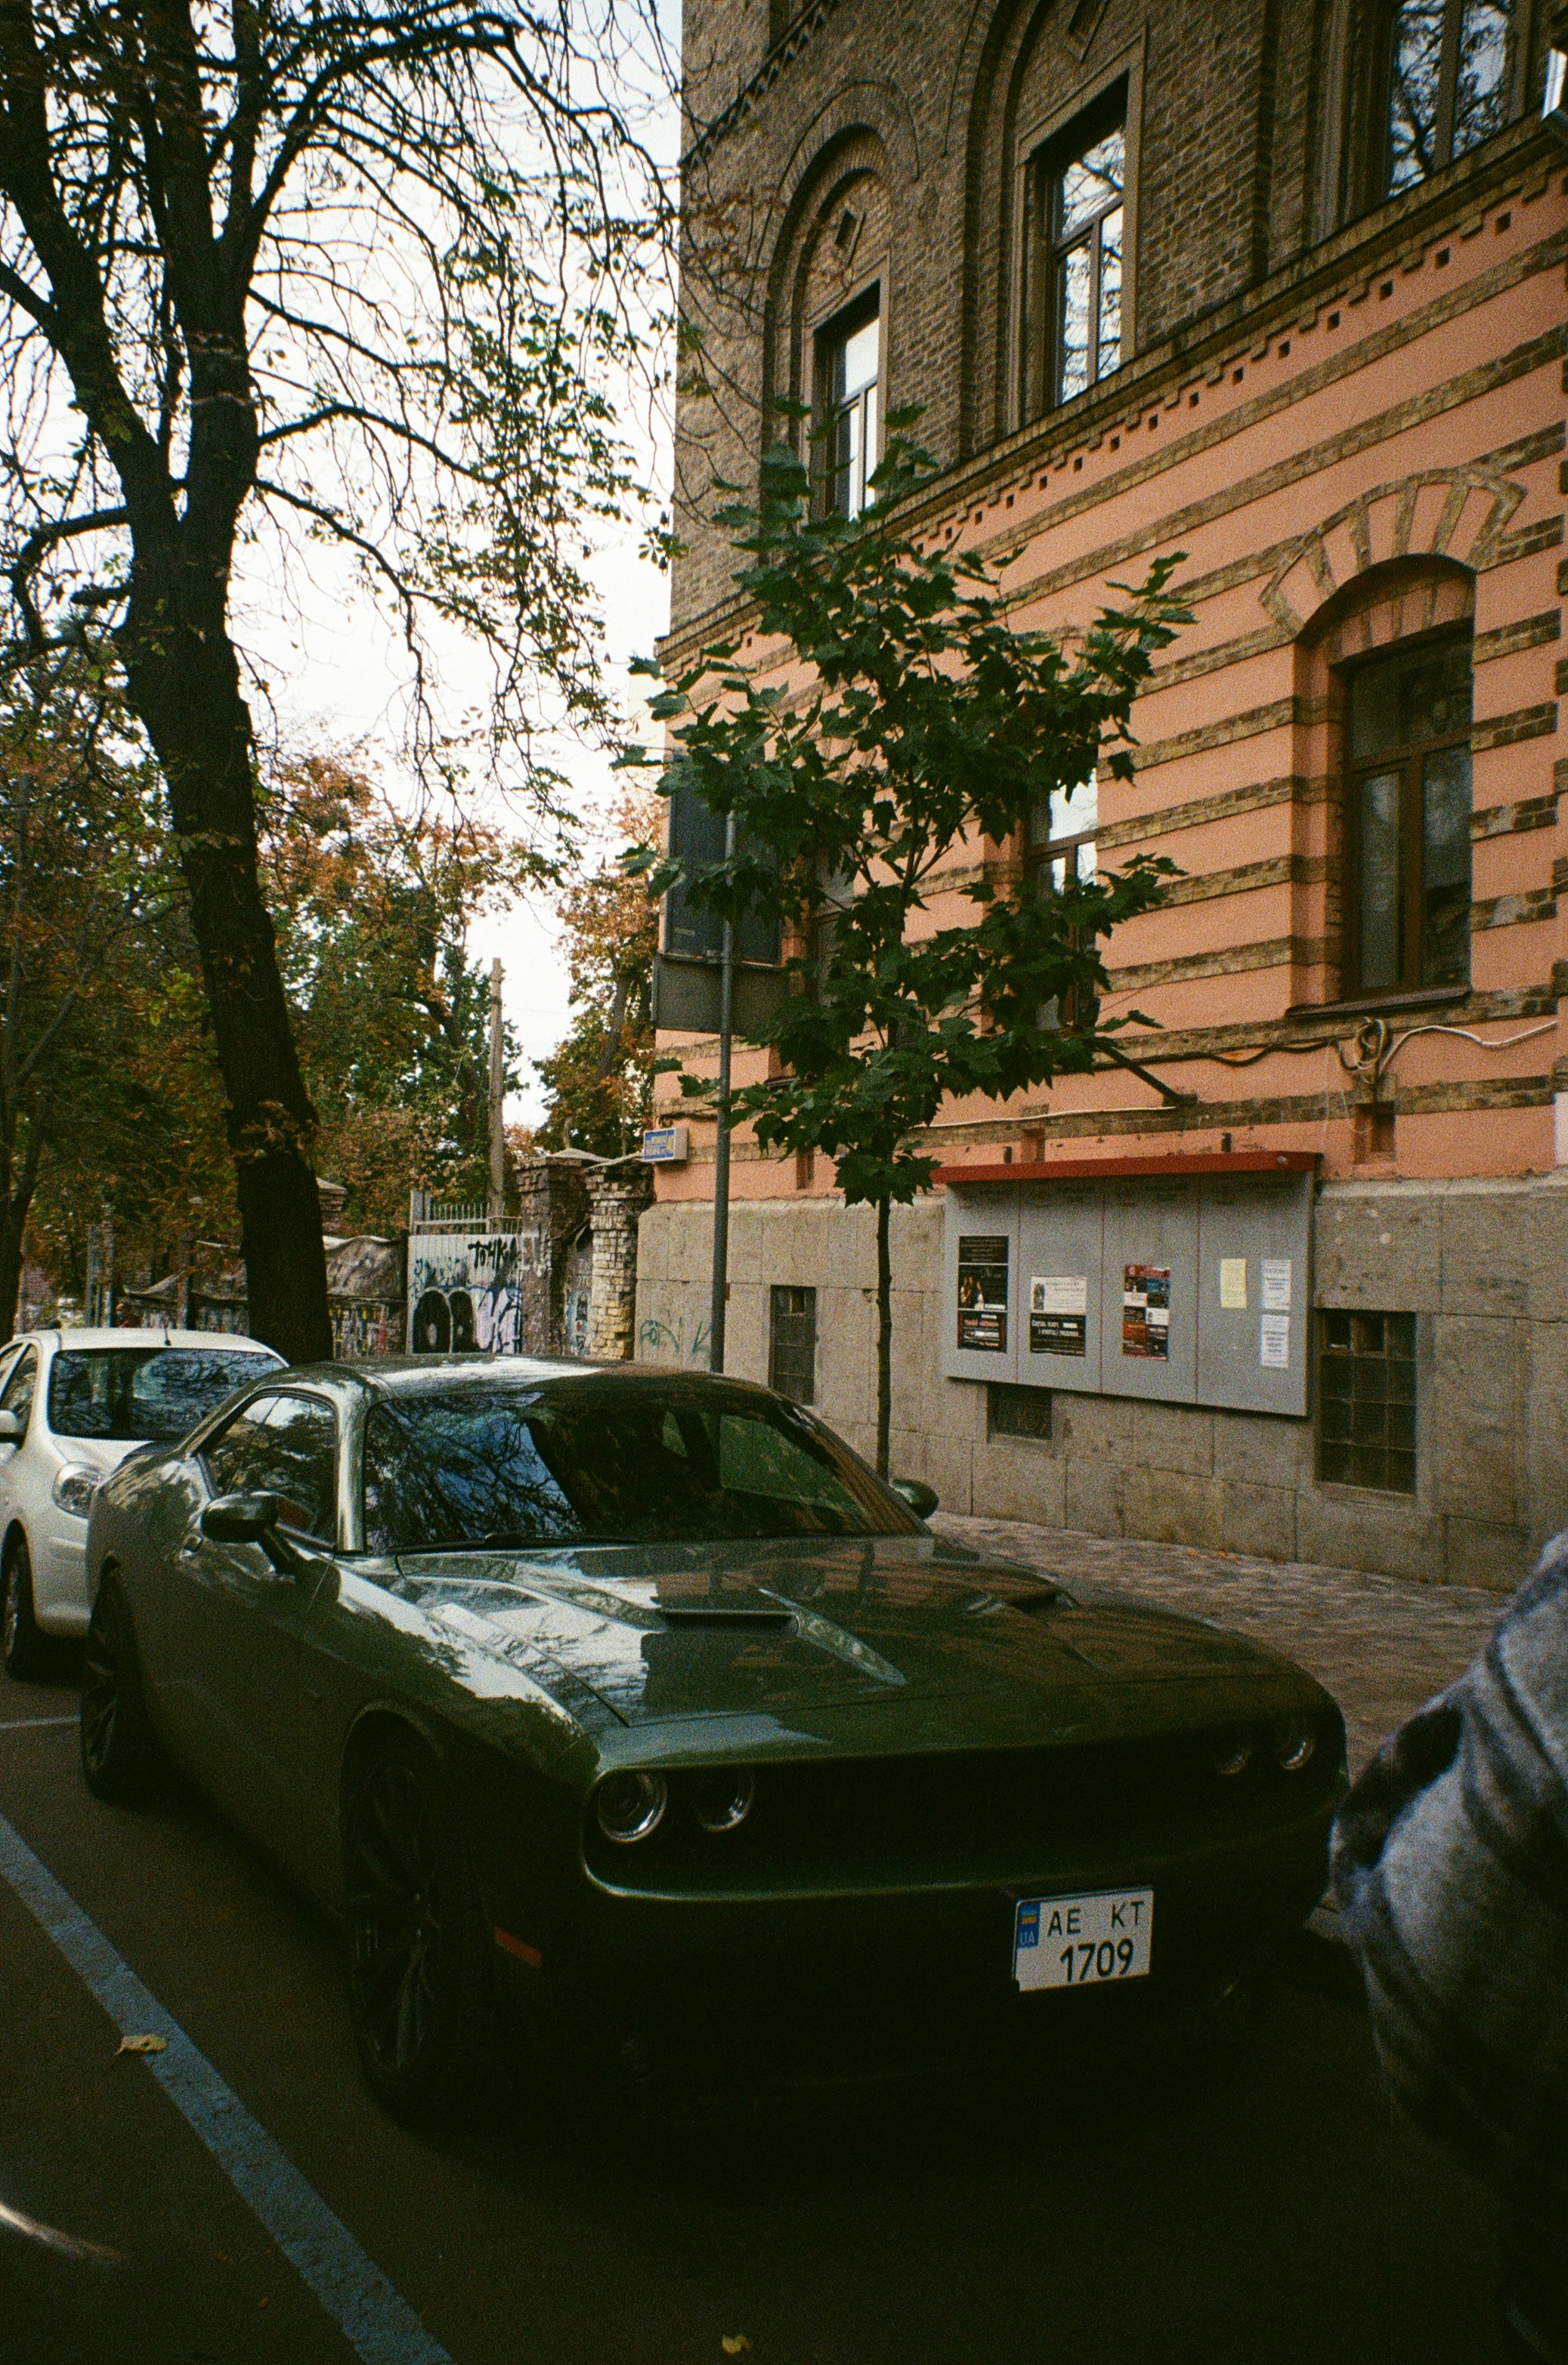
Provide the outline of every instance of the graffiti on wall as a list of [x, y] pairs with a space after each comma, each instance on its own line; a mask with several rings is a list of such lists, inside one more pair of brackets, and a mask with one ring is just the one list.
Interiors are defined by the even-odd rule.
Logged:
[[415, 1233], [409, 1241], [409, 1333], [410, 1351], [417, 1354], [517, 1353], [521, 1351], [521, 1249], [518, 1234], [442, 1235]]

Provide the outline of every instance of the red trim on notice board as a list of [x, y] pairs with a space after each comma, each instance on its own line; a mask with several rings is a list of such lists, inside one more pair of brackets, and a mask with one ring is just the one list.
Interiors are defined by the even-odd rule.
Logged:
[[939, 1183], [963, 1186], [1074, 1180], [1193, 1176], [1227, 1173], [1315, 1172], [1321, 1160], [1318, 1151], [1248, 1151], [1067, 1159], [1006, 1163], [948, 1164], [938, 1167], [933, 1179]]

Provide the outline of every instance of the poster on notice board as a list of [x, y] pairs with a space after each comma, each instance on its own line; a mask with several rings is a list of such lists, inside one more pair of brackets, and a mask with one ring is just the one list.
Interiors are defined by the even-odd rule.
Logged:
[[1148, 1359], [1170, 1360], [1170, 1270], [1138, 1262], [1124, 1267], [1122, 1355]]
[[1006, 1352], [1010, 1243], [1005, 1236], [960, 1236], [958, 1242], [957, 1344], [960, 1351]]
[[1082, 1358], [1086, 1353], [1088, 1280], [1086, 1275], [1032, 1276], [1029, 1299], [1029, 1351]]

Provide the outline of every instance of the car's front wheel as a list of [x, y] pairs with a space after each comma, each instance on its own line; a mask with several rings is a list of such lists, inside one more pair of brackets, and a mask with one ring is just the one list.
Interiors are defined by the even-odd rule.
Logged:
[[147, 1711], [140, 1663], [129, 1610], [117, 1577], [106, 1572], [99, 1586], [91, 1619], [84, 1654], [79, 1717], [80, 1755], [84, 1776], [90, 1789], [100, 1798], [122, 1802], [142, 1791], [157, 1763], [157, 1749]]
[[489, 1946], [471, 1864], [438, 1763], [413, 1737], [388, 1734], [375, 1741], [352, 1769], [346, 1789], [343, 1821], [353, 2026], [364, 2071], [379, 2100], [398, 2116], [420, 2124], [453, 2117], [473, 2105], [491, 2034]]
[[8, 1541], [0, 1567], [0, 1654], [7, 1673], [18, 1680], [36, 1680], [47, 1672], [49, 1654], [48, 1642], [36, 1621], [30, 1557], [26, 1539], [18, 1532]]

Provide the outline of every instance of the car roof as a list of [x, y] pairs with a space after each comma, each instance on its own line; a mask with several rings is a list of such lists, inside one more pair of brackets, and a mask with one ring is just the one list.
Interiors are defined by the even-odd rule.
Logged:
[[643, 1365], [619, 1361], [594, 1361], [503, 1355], [449, 1356], [402, 1356], [344, 1361], [290, 1368], [289, 1379], [339, 1382], [351, 1378], [375, 1393], [414, 1394], [434, 1382], [463, 1384], [485, 1381], [504, 1385], [537, 1384], [544, 1381], [583, 1381], [610, 1376], [644, 1384], [719, 1380], [730, 1387], [756, 1385], [729, 1375], [689, 1371], [674, 1364]]
[[144, 1328], [72, 1328], [48, 1327], [14, 1335], [7, 1346], [30, 1343], [51, 1344], [67, 1351], [115, 1348], [138, 1349], [169, 1347], [252, 1353], [281, 1362], [275, 1351], [258, 1340], [237, 1334], [170, 1328], [160, 1326]]

